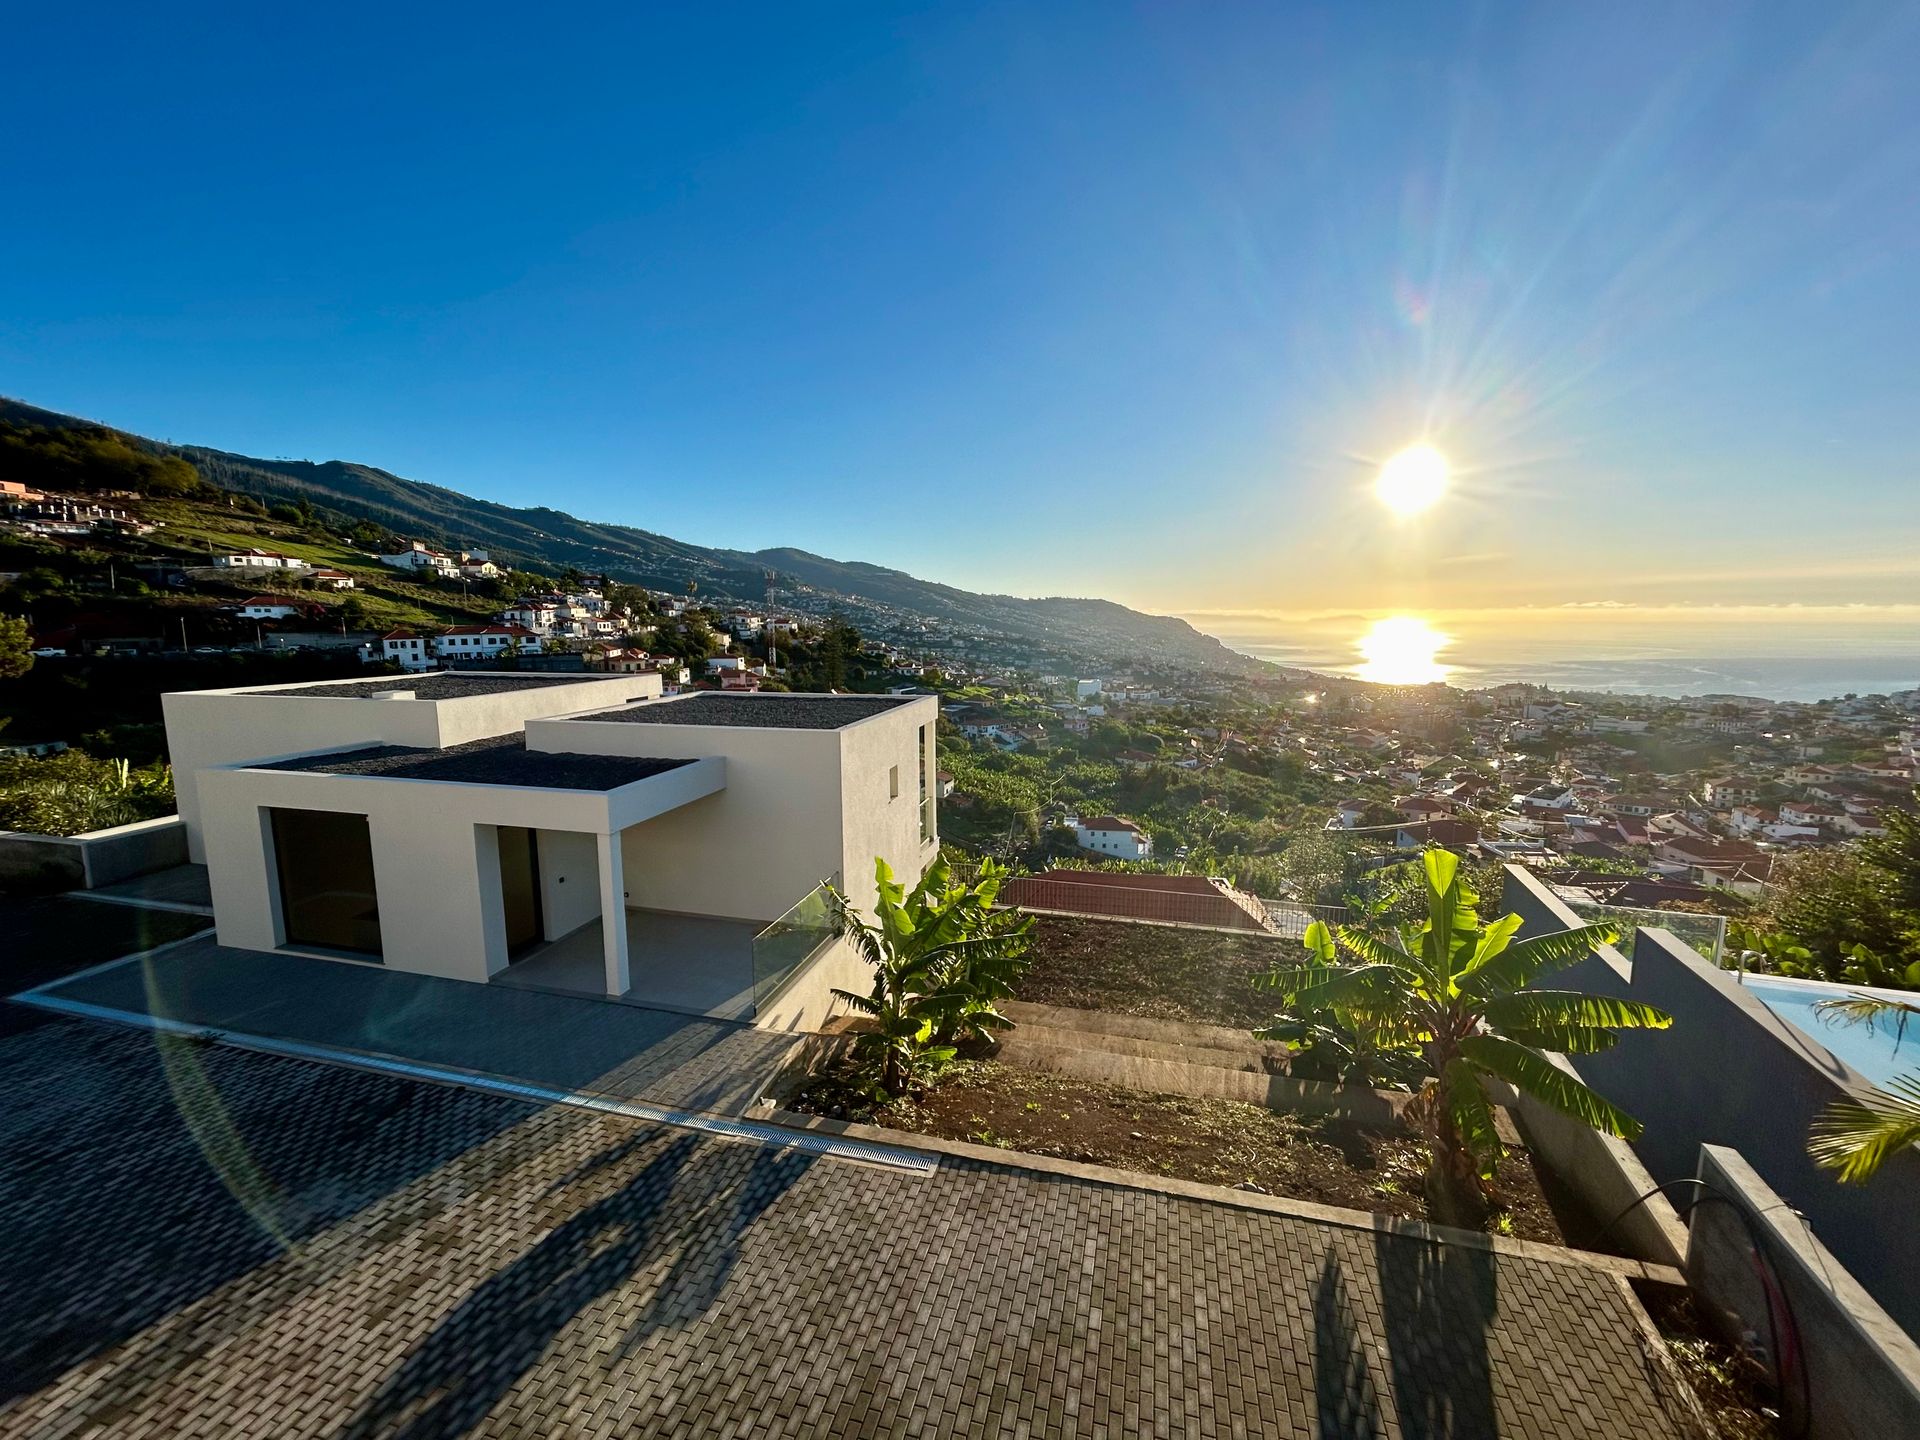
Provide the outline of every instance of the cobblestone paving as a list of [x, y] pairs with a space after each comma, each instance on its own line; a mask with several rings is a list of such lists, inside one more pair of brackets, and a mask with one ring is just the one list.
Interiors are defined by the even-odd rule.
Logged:
[[1609, 1280], [1584, 1269], [1480, 1254], [989, 1165], [948, 1161], [929, 1179], [562, 1108], [539, 1109], [464, 1091], [55, 1019], [0, 1040], [0, 1296], [0, 1436], [906, 1436], [1659, 1436], [1671, 1433], [1651, 1392], [1625, 1304]]

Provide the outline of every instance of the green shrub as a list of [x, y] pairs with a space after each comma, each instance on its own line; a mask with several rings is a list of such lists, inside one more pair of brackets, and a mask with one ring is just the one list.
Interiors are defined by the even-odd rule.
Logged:
[[50, 835], [74, 835], [174, 813], [174, 793], [170, 767], [158, 762], [135, 770], [124, 760], [99, 759], [76, 749], [48, 757], [0, 756], [0, 829]]

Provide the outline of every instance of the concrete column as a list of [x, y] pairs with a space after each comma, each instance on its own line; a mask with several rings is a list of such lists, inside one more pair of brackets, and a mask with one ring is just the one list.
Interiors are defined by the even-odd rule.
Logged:
[[597, 835], [599, 883], [605, 962], [605, 982], [608, 995], [621, 996], [630, 986], [629, 952], [624, 900], [625, 888], [621, 833]]

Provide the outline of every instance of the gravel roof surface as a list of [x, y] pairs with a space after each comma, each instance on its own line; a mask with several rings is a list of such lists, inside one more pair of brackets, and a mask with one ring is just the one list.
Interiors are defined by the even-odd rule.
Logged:
[[373, 691], [409, 690], [420, 700], [441, 700], [566, 684], [595, 683], [630, 677], [584, 673], [533, 674], [503, 673], [440, 672], [414, 675], [387, 675], [358, 680], [308, 686], [294, 691], [277, 688], [251, 690], [242, 693], [290, 698], [363, 698]]
[[280, 761], [253, 768], [315, 773], [369, 776], [475, 784], [492, 784], [589, 791], [605, 791], [695, 762], [691, 760], [528, 751], [522, 735], [480, 740], [442, 749], [386, 746]]
[[665, 702], [633, 704], [621, 709], [564, 717], [573, 720], [750, 728], [837, 729], [911, 702], [912, 697], [846, 696], [746, 696], [710, 692]]

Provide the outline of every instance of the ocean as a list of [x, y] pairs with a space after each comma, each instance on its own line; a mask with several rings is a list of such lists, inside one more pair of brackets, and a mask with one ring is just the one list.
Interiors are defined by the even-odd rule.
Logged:
[[[1852, 694], [1888, 693], [1920, 687], [1920, 653], [1913, 654], [1725, 657], [1637, 654], [1570, 656], [1563, 651], [1555, 657], [1514, 655], [1478, 661], [1469, 653], [1446, 653], [1446, 682], [1460, 688], [1482, 688], [1515, 682], [1543, 685], [1559, 690], [1674, 697], [1715, 693], [1750, 695], [1781, 701], [1809, 702]], [[1323, 646], [1263, 643], [1248, 637], [1221, 636], [1223, 644], [1256, 658], [1337, 675], [1352, 675], [1357, 662], [1353, 653]]]

